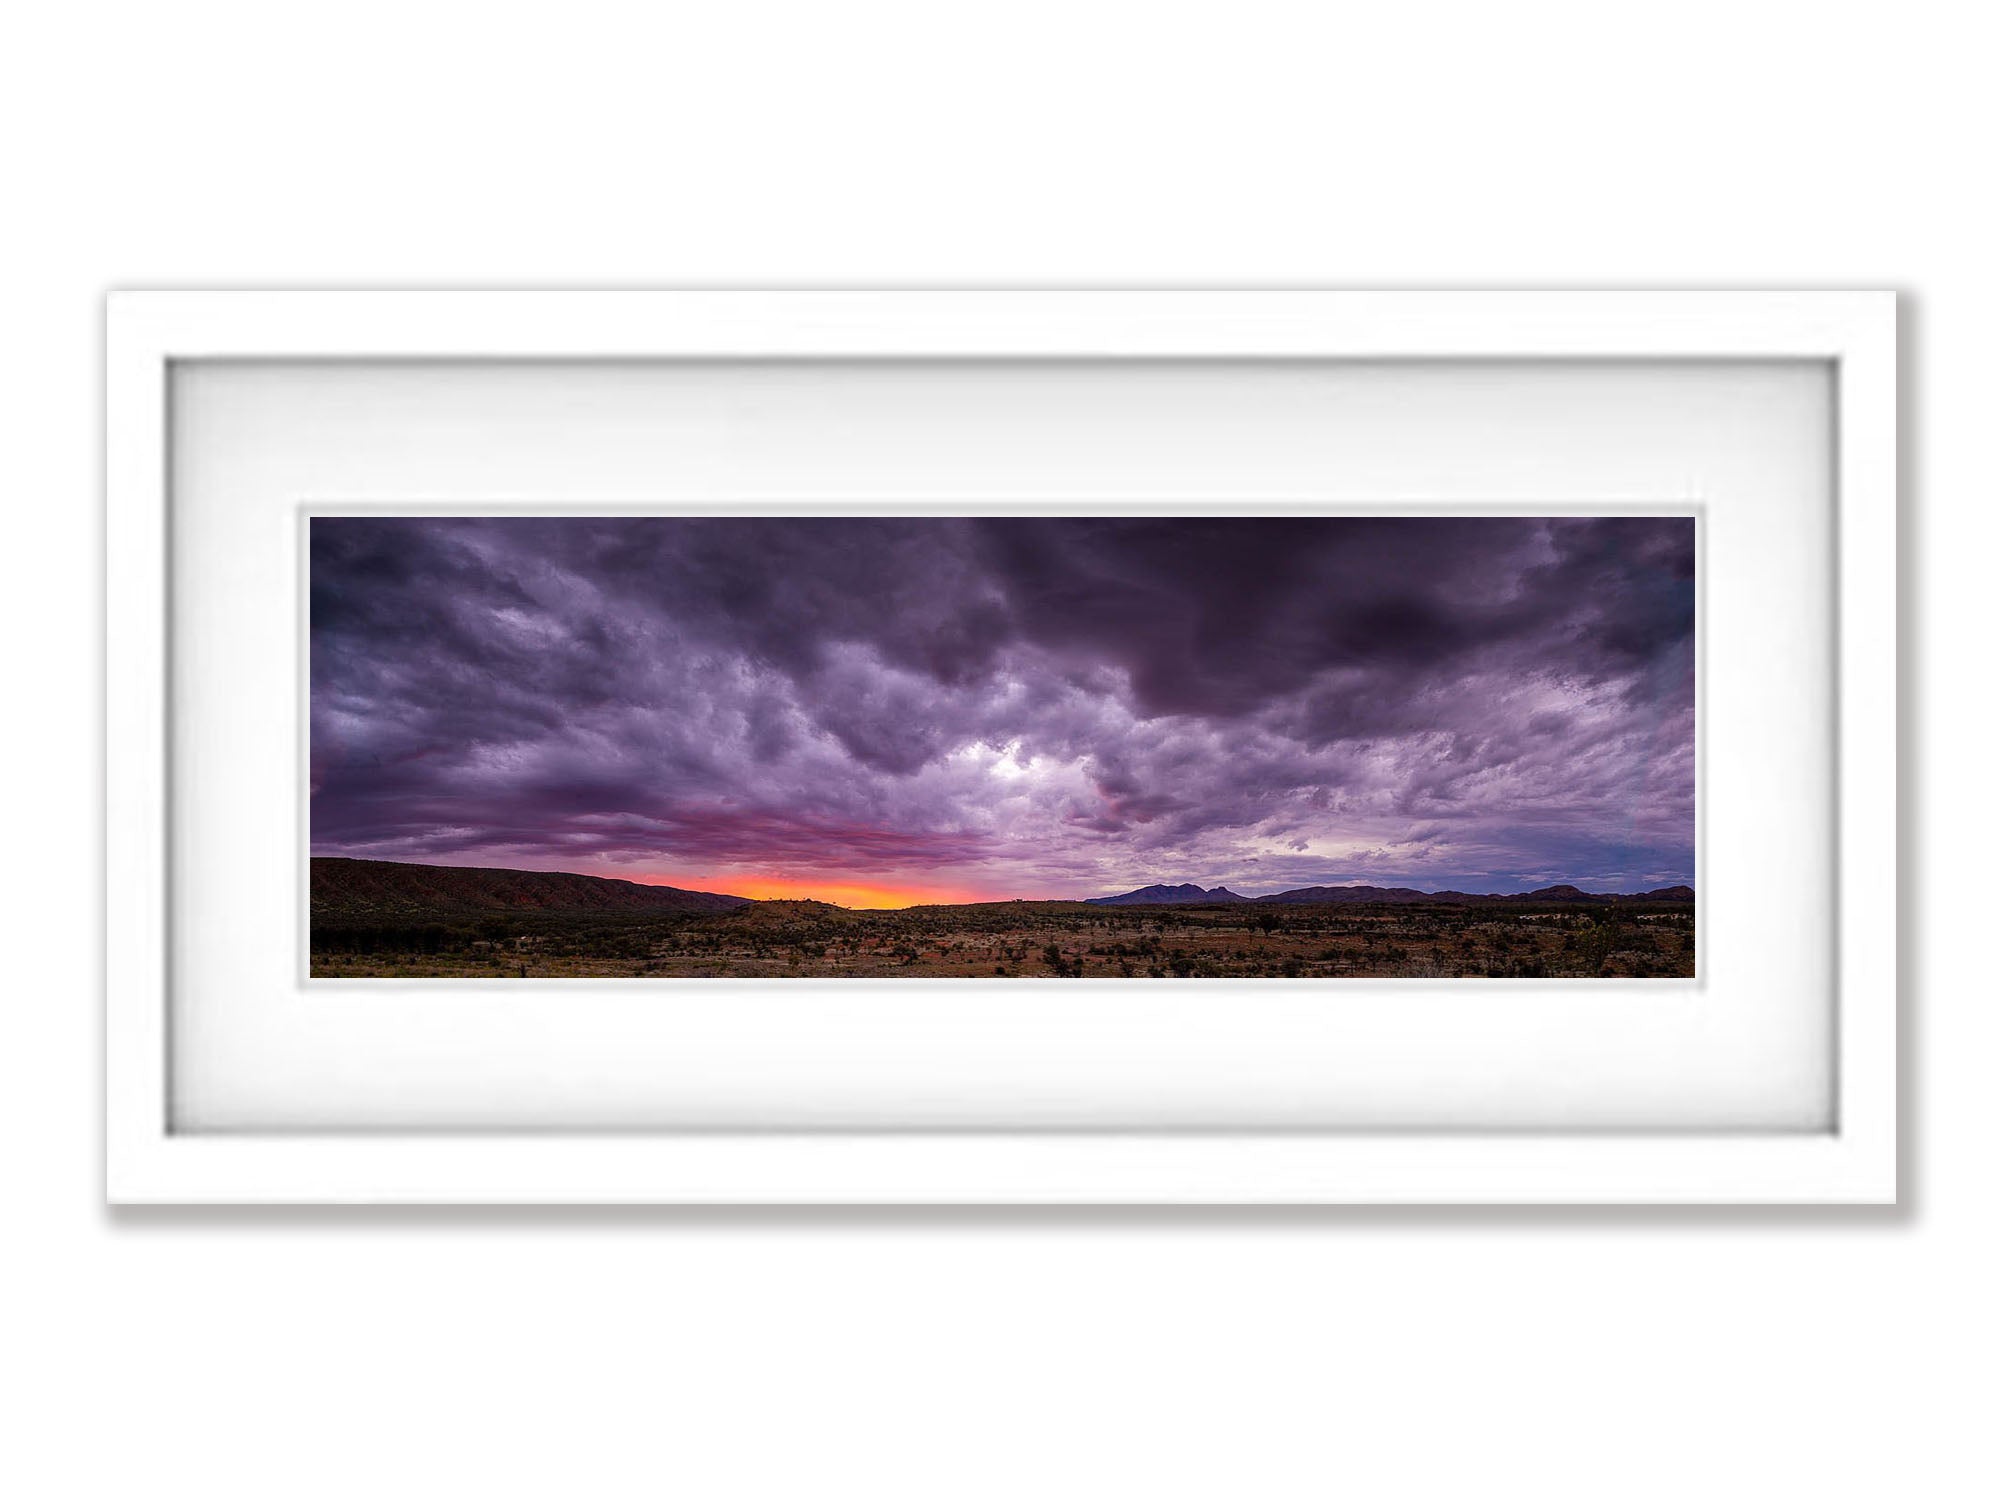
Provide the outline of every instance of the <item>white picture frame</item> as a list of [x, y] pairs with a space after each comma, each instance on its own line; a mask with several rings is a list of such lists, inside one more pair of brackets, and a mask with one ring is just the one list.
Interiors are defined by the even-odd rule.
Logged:
[[[1894, 1203], [1896, 1192], [1896, 324], [1894, 295], [1880, 292], [607, 292], [136, 292], [112, 294], [107, 310], [108, 754], [106, 1193], [113, 1203], [780, 1203], [785, 1204]], [[688, 1129], [643, 1131], [192, 1131], [174, 1127], [170, 852], [175, 822], [166, 748], [174, 712], [168, 665], [173, 514], [170, 394], [175, 367], [191, 361], [863, 361], [888, 359], [1086, 361], [1604, 362], [1791, 361], [1823, 364], [1831, 374], [1835, 721], [1830, 1104], [1823, 1129], [1802, 1131]]]

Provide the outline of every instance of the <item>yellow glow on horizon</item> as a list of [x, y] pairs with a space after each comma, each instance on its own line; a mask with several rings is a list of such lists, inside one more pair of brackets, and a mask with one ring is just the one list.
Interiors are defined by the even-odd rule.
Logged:
[[855, 909], [892, 909], [929, 904], [958, 904], [996, 900], [990, 895], [957, 887], [872, 884], [778, 876], [753, 876], [743, 878], [657, 877], [649, 882], [747, 897], [754, 900], [814, 900]]
[[916, 886], [896, 886], [778, 877], [757, 877], [731, 883], [730, 892], [760, 900], [815, 900], [857, 909], [889, 909], [928, 904], [952, 904], [993, 899], [987, 896], [957, 888]]

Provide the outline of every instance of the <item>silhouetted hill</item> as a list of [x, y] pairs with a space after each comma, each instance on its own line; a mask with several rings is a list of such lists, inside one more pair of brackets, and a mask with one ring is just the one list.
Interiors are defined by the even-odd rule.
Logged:
[[1370, 886], [1323, 886], [1300, 888], [1252, 899], [1267, 904], [1475, 904], [1496, 902], [1562, 904], [1594, 904], [1694, 902], [1693, 888], [1681, 884], [1641, 893], [1591, 893], [1567, 883], [1519, 893], [1474, 894], [1452, 890], [1426, 892], [1410, 888], [1385, 888]]
[[1347, 886], [1312, 886], [1251, 898], [1244, 897], [1219, 886], [1208, 890], [1191, 883], [1178, 885], [1154, 885], [1117, 895], [1089, 899], [1083, 904], [1103, 906], [1155, 906], [1202, 905], [1244, 902], [1290, 905], [1375, 905], [1518, 903], [1614, 905], [1620, 903], [1692, 903], [1696, 897], [1691, 887], [1680, 885], [1639, 893], [1591, 893], [1566, 883], [1526, 892], [1477, 894], [1453, 890], [1429, 892], [1407, 887]]
[[311, 907], [314, 918], [351, 920], [509, 912], [724, 911], [753, 904], [747, 898], [577, 874], [493, 868], [468, 868], [335, 857], [311, 858]]
[[1196, 884], [1164, 885], [1155, 884], [1118, 895], [1087, 899], [1085, 905], [1174, 905], [1219, 904], [1242, 902], [1249, 900], [1220, 886], [1206, 890]]
[[1448, 892], [1428, 893], [1410, 888], [1384, 888], [1372, 886], [1316, 886], [1296, 889], [1254, 898], [1257, 902], [1269, 904], [1344, 904], [1355, 903], [1400, 904], [1461, 899], [1462, 893]]

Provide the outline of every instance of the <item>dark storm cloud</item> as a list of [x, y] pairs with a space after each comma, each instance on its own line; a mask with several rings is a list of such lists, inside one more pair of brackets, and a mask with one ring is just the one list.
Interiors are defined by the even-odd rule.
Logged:
[[1348, 878], [1494, 887], [1544, 877], [1630, 887], [1692, 877], [1694, 523], [1678, 519], [355, 520], [312, 523], [313, 831], [316, 851], [705, 875], [724, 887], [733, 871], [1072, 894], [1167, 877], [1267, 888]]

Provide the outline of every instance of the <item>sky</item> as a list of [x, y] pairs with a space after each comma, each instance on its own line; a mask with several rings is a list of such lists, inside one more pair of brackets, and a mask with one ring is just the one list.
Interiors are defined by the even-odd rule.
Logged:
[[1491, 892], [1565, 883], [1614, 892], [1693, 882], [1695, 828], [1694, 521], [1682, 518], [351, 518], [311, 521], [311, 829], [314, 854], [587, 873], [758, 897], [807, 896], [856, 907], [1023, 897], [1077, 898], [1190, 881], [1251, 896], [1316, 884], [1376, 884]]

